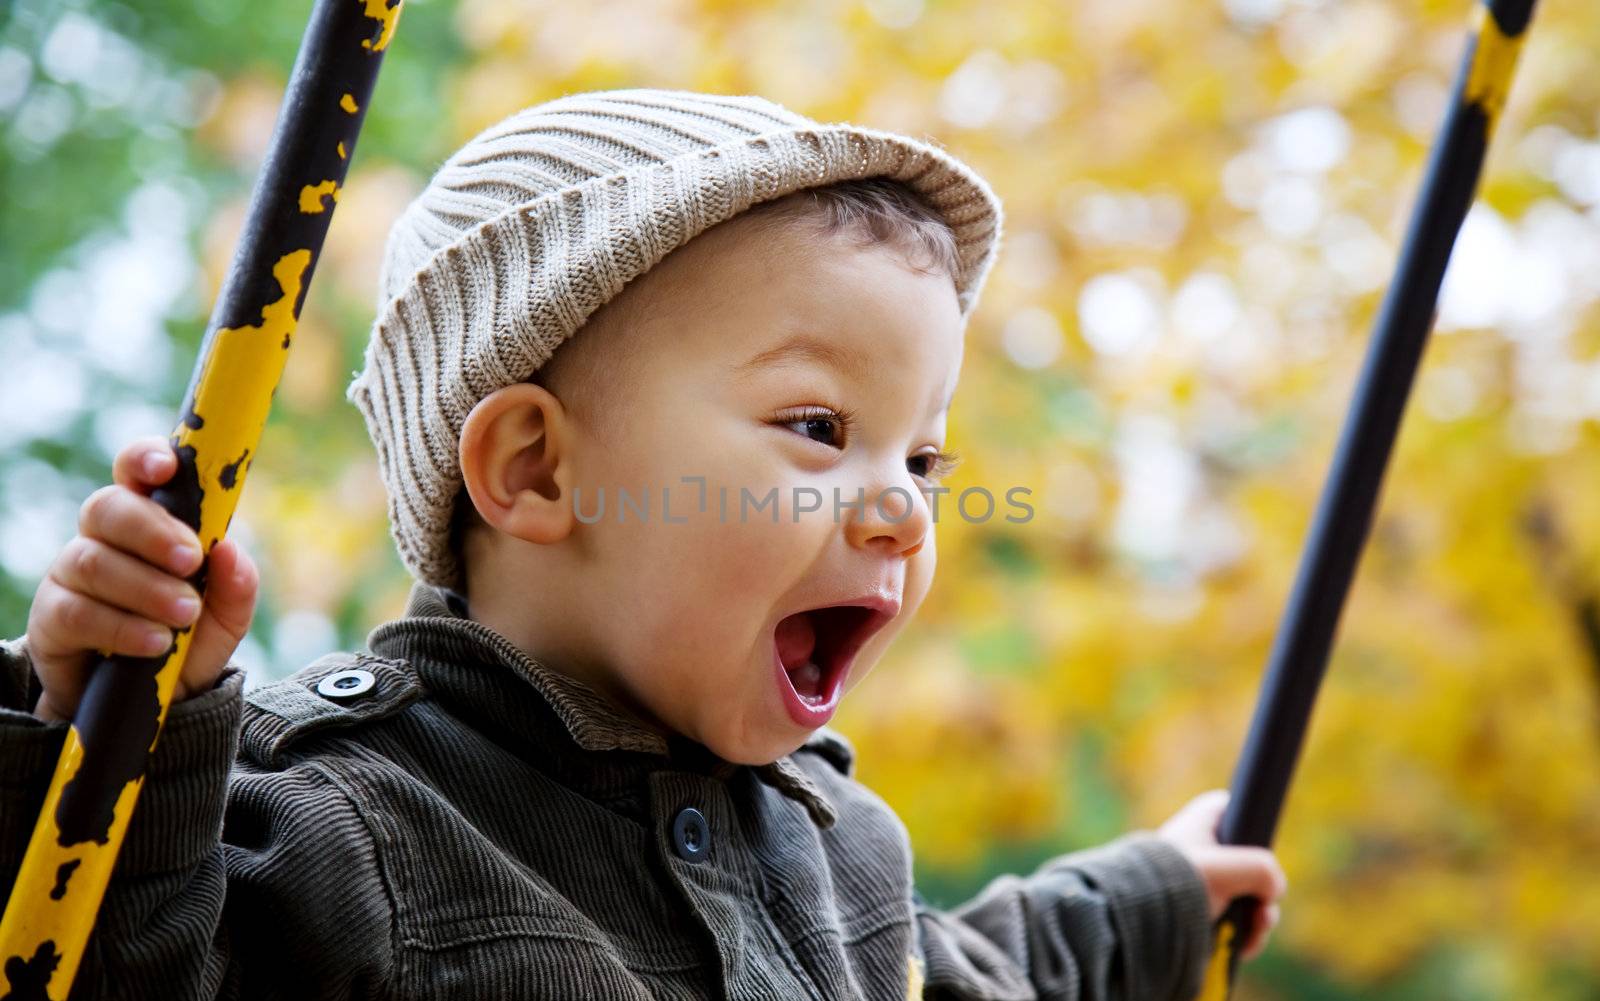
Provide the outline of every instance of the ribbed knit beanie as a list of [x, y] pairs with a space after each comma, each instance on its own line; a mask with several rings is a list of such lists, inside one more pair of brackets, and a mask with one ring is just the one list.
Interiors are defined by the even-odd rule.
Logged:
[[935, 144], [844, 123], [822, 125], [763, 98], [641, 88], [571, 94], [523, 110], [482, 131], [446, 160], [390, 230], [379, 280], [378, 310], [361, 370], [346, 393], [363, 414], [387, 493], [390, 529], [403, 562], [420, 581], [464, 592], [461, 569], [449, 543], [453, 502], [462, 484], [457, 445], [466, 418], [478, 401], [501, 387], [527, 380], [601, 306], [632, 280], [696, 235], [758, 203], [837, 181], [882, 176], [904, 182], [941, 215], [954, 232], [959, 267], [954, 281], [963, 318], [969, 316], [997, 253], [1003, 220], [1000, 203], [984, 179]]

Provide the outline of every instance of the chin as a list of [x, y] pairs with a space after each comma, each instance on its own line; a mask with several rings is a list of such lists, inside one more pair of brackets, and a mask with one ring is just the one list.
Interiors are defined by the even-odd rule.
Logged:
[[768, 765], [792, 753], [804, 744], [809, 737], [809, 733], [801, 733], [794, 736], [785, 738], [779, 737], [753, 744], [747, 742], [729, 746], [709, 746], [713, 753], [731, 763], [752, 766]]

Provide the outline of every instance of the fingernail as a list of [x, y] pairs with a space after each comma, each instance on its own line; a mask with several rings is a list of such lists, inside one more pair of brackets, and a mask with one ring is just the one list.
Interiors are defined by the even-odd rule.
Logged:
[[196, 569], [202, 558], [202, 554], [198, 548], [182, 543], [173, 546], [169, 555], [169, 565], [177, 572], [187, 574]]
[[151, 452], [144, 457], [142, 465], [144, 472], [147, 477], [153, 478], [160, 474], [165, 464], [165, 456], [158, 452]]
[[142, 648], [152, 654], [165, 650], [171, 643], [172, 635], [169, 630], [157, 627], [145, 627], [142, 631], [140, 639]]
[[199, 603], [195, 599], [187, 597], [181, 597], [174, 600], [172, 604], [176, 616], [180, 617], [185, 624], [191, 622], [199, 611]]

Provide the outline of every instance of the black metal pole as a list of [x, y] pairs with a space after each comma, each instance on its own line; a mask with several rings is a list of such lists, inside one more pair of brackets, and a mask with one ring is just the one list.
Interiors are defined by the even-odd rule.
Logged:
[[[1324, 673], [1341, 611], [1368, 533], [1385, 469], [1434, 316], [1439, 290], [1459, 228], [1473, 199], [1490, 134], [1508, 88], [1517, 53], [1532, 15], [1535, 0], [1492, 0], [1479, 10], [1478, 29], [1472, 37], [1404, 239], [1394, 278], [1381, 305], [1354, 396], [1315, 515], [1288, 606], [1272, 649], [1256, 709], [1232, 782], [1230, 800], [1218, 828], [1219, 842], [1270, 847]], [[1231, 986], [1236, 969], [1238, 948], [1248, 939], [1256, 898], [1235, 899], [1219, 923], [1232, 929], [1218, 941], [1229, 952], [1226, 981]]]

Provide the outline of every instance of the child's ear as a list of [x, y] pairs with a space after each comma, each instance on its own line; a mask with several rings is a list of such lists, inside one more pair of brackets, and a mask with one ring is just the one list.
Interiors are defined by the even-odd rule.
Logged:
[[484, 522], [520, 539], [543, 544], [560, 540], [572, 531], [575, 513], [569, 501], [573, 464], [569, 449], [572, 427], [561, 402], [545, 388], [531, 383], [518, 383], [503, 387], [479, 401], [467, 417], [457, 449], [465, 487]]

